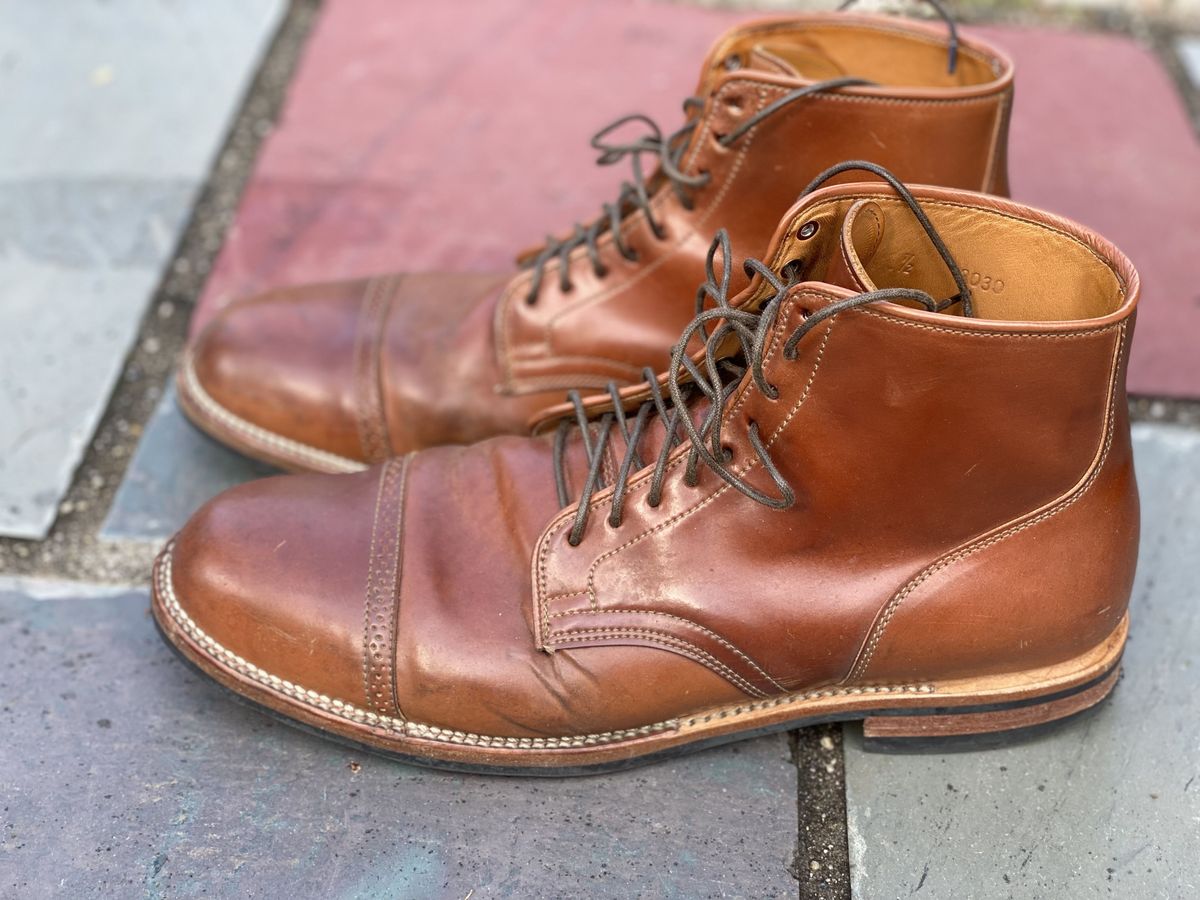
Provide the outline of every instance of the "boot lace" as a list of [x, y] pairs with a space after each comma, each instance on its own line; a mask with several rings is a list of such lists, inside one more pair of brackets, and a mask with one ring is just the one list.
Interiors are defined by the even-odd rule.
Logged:
[[[656, 160], [658, 173], [671, 188], [685, 209], [694, 209], [693, 191], [708, 184], [712, 175], [705, 170], [691, 175], [681, 169], [683, 157], [701, 117], [697, 113], [705, 106], [702, 97], [692, 97], [684, 100], [683, 111], [689, 121], [668, 136], [648, 115], [632, 114], [619, 118], [596, 133], [591, 140], [591, 146], [599, 151], [598, 165], [612, 165], [629, 156], [633, 179], [622, 183], [616, 202], [603, 204], [601, 216], [586, 226], [578, 222], [569, 236], [563, 239], [547, 236], [543, 248], [522, 265], [533, 272], [525, 302], [535, 303], [551, 260], [558, 260], [559, 289], [565, 293], [573, 288], [568, 264], [571, 253], [582, 246], [597, 278], [603, 278], [608, 271], [601, 258], [597, 241], [603, 232], [611, 232], [613, 245], [625, 260], [638, 260], [638, 252], [627, 244], [621, 231], [621, 222], [631, 212], [641, 209], [654, 236], [659, 240], [667, 238], [663, 226], [654, 216], [651, 205], [651, 192], [642, 158], [647, 154]], [[798, 88], [783, 95], [717, 139], [725, 146], [731, 146], [757, 124], [803, 97], [847, 87], [873, 85], [868, 80], [854, 78], [838, 78]], [[641, 123], [647, 129], [644, 134], [622, 142], [614, 139], [613, 135], [632, 123]]]
[[[690, 443], [684, 477], [689, 487], [697, 484], [701, 462], [741, 494], [772, 509], [786, 509], [795, 503], [795, 493], [774, 462], [755, 422], [748, 422], [748, 440], [778, 493], [764, 493], [733, 467], [733, 457], [723, 444], [725, 405], [748, 374], [759, 391], [772, 400], [780, 397], [779, 389], [765, 378], [764, 359], [779, 308], [791, 287], [800, 281], [803, 273], [791, 262], [777, 273], [757, 259], [746, 259], [743, 266], [747, 278], [759, 274], [773, 294], [757, 311], [731, 306], [729, 294], [733, 257], [728, 232], [719, 230], [706, 257], [706, 279], [697, 292], [696, 314], [672, 350], [665, 397], [654, 371], [648, 367], [641, 372], [651, 397], [640, 405], [630, 421], [615, 381], [607, 385], [612, 407], [593, 422], [578, 391], [568, 393], [574, 414], [560, 419], [554, 439], [553, 464], [560, 508], [572, 505], [566, 474], [566, 444], [573, 430], [579, 430], [588, 465], [568, 541], [574, 547], [582, 541], [594, 493], [607, 487], [601, 468], [615, 426], [625, 443], [625, 451], [614, 479], [609, 525], [620, 527], [631, 473], [646, 468], [639, 447], [653, 419], [662, 423], [666, 434], [654, 461], [647, 501], [652, 508], [660, 504], [671, 452], [685, 441]], [[959, 293], [940, 303], [924, 291], [904, 288], [880, 289], [837, 301], [807, 315], [783, 344], [782, 355], [787, 361], [797, 360], [799, 344], [814, 327], [846, 310], [880, 302], [914, 301], [930, 312], [940, 312], [960, 303], [965, 316], [974, 316], [969, 286], [946, 246], [913, 194], [886, 169], [869, 162], [853, 161], [831, 167], [806, 188], [805, 195], [841, 172], [864, 169], [887, 181], [915, 215], [954, 278]], [[694, 336], [705, 342], [700, 364], [687, 351]], [[692, 418], [696, 402], [707, 401], [707, 409], [698, 425]], [[729, 352], [730, 339], [736, 340], [734, 353]]]
[[[522, 265], [533, 272], [525, 302], [534, 304], [546, 275], [546, 266], [557, 258], [560, 289], [564, 294], [573, 289], [568, 266], [570, 254], [582, 245], [598, 279], [608, 274], [597, 245], [598, 238], [606, 229], [612, 233], [614, 246], [625, 260], [636, 261], [639, 254], [624, 241], [620, 225], [626, 214], [641, 209], [656, 239], [663, 240], [666, 236], [663, 226], [654, 218], [650, 204], [651, 196], [642, 162], [643, 153], [657, 157], [658, 172], [670, 186], [685, 209], [695, 208], [691, 192], [708, 184], [711, 174], [703, 171], [690, 175], [681, 169], [682, 159], [700, 119], [696, 114], [705, 106], [703, 97], [689, 97], [682, 104], [687, 122], [665, 138], [661, 128], [648, 116], [636, 114], [621, 117], [598, 131], [591, 140], [591, 146], [600, 152], [598, 165], [612, 165], [627, 156], [631, 158], [632, 181], [623, 182], [616, 203], [603, 204], [601, 216], [586, 226], [578, 222], [569, 236], [563, 239], [547, 236], [542, 249]], [[846, 77], [811, 84], [788, 92], [718, 139], [725, 146], [730, 146], [761, 121], [804, 97], [854, 86], [876, 86], [875, 82], [860, 78]], [[948, 72], [956, 72], [960, 41], [955, 20], [940, 0], [923, 0], [933, 8], [948, 28]], [[647, 133], [625, 143], [608, 141], [611, 135], [633, 121], [646, 125]], [[858, 0], [844, 0], [838, 8], [845, 11]], [[733, 56], [726, 64], [739, 62]]]

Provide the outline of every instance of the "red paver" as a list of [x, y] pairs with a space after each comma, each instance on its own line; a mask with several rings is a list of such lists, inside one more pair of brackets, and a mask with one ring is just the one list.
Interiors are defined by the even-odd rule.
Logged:
[[[466, 0], [437, 4], [399, 4], [391, 0], [327, 0], [290, 92], [281, 122], [269, 137], [197, 313], [197, 326], [231, 297], [276, 285], [402, 269], [507, 270], [516, 252], [597, 213], [627, 172], [597, 167], [588, 140], [594, 131], [623, 112], [645, 111], [670, 130], [680, 121], [679, 104], [694, 86], [700, 61], [717, 34], [742, 16], [670, 4], [617, 0], [578, 0], [533, 5], [524, 0]], [[979, 32], [1011, 52], [1019, 66], [1010, 165], [1015, 197], [1092, 225], [1123, 248], [1141, 269], [1146, 287], [1133, 358], [1130, 386], [1140, 393], [1200, 396], [1200, 293], [1191, 270], [1200, 255], [1200, 147], [1173, 84], [1151, 53], [1118, 36], [990, 27]]]
[[1018, 67], [1010, 162], [1014, 197], [1092, 226], [1126, 252], [1138, 267], [1143, 281], [1143, 302], [1138, 315], [1129, 380], [1131, 391], [1150, 395], [1200, 396], [1200, 291], [1195, 270], [1200, 261], [1200, 146], [1173, 82], [1153, 55], [1130, 40], [1114, 36], [1037, 30], [980, 29], [982, 35], [1011, 50]]

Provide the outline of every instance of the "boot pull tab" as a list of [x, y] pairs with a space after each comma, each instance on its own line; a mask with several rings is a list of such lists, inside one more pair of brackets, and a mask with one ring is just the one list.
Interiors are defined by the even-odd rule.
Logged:
[[869, 266], [882, 243], [885, 225], [884, 212], [878, 204], [870, 200], [859, 200], [850, 209], [843, 220], [840, 238], [842, 254], [851, 280], [858, 289], [870, 292], [878, 288], [869, 271]]
[[[953, 17], [940, 0], [923, 0], [933, 7], [941, 19], [946, 23], [949, 33], [948, 60], [948, 73], [954, 74], [957, 67], [959, 40], [957, 25]], [[838, 11], [844, 11], [855, 4], [858, 0], [845, 0], [838, 7]]]
[[[955, 288], [952, 276], [938, 257], [928, 253], [926, 236], [916, 223], [901, 214], [890, 218], [883, 205], [870, 198], [855, 201], [844, 217], [839, 236], [841, 265], [847, 270], [841, 277], [855, 289], [870, 293], [899, 288], [921, 291], [935, 297], [953, 293]], [[938, 303], [937, 310], [949, 310], [955, 303], [951, 300]], [[903, 305], [915, 305], [902, 300]]]

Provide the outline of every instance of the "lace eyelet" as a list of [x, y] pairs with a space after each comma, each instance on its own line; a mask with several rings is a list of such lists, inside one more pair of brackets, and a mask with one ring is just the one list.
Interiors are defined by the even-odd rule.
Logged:
[[570, 533], [568, 533], [566, 541], [569, 546], [573, 548], [577, 548], [582, 542], [582, 536], [578, 541], [574, 540]]
[[781, 395], [778, 387], [773, 384], [767, 383], [766, 386], [770, 391], [762, 393], [769, 401], [774, 402], [778, 401]]
[[741, 58], [736, 54], [732, 54], [723, 60], [723, 67], [728, 71], [734, 71], [742, 68], [743, 64]]
[[803, 224], [797, 231], [797, 238], [800, 240], [808, 240], [815, 236], [819, 230], [820, 226], [818, 222], [814, 221], [810, 221]]
[[662, 500], [661, 495], [657, 501], [648, 496], [646, 502], [647, 506], [652, 509], [657, 509], [661, 504]]
[[809, 319], [814, 313], [813, 309], [806, 307], [800, 307], [798, 311], [802, 319], [805, 320]]
[[569, 283], [564, 286], [560, 285], [560, 293], [567, 294], [574, 292], [574, 283]]
[[740, 114], [744, 109], [743, 99], [737, 95], [725, 98], [724, 103], [725, 108], [730, 112], [736, 114]]
[[734, 457], [733, 449], [727, 445], [722, 445], [722, 455], [723, 461], [727, 464], [733, 461]]
[[602, 265], [602, 266], [593, 269], [593, 273], [597, 279], [602, 279], [606, 278], [610, 271], [607, 266]]

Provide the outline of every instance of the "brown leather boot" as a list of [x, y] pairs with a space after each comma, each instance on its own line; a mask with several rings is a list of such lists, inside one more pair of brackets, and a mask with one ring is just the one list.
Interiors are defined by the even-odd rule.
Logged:
[[[203, 430], [247, 453], [290, 469], [339, 472], [424, 447], [528, 431], [530, 417], [559, 401], [564, 392], [638, 383], [643, 367], [665, 368], [668, 348], [695, 313], [693, 290], [704, 277], [704, 257], [715, 228], [726, 227], [739, 248], [763, 248], [775, 224], [818, 171], [844, 159], [862, 155], [888, 166], [906, 180], [1005, 194], [1007, 125], [1012, 98], [1012, 65], [1001, 53], [975, 40], [962, 41], [952, 59], [944, 29], [883, 17], [817, 14], [749, 23], [722, 36], [706, 60], [683, 126], [668, 137], [645, 117], [631, 117], [596, 135], [601, 164], [632, 158], [633, 176], [597, 220], [522, 256], [517, 275], [409, 274], [283, 290], [231, 305], [199, 335], [181, 368], [178, 385], [183, 409]], [[647, 133], [628, 137], [639, 122]]]
[[164, 551], [155, 570], [154, 613], [168, 640], [202, 670], [242, 695], [303, 722], [411, 760], [447, 766], [548, 773], [591, 771], [815, 721], [864, 718], [867, 738], [908, 739], [1001, 732], [1052, 722], [1103, 700], [1116, 681], [1138, 541], [1138, 514], [1124, 382], [1139, 280], [1127, 258], [1083, 227], [1005, 200], [942, 188], [897, 189], [875, 183], [822, 188], [790, 212], [742, 296], [730, 299], [720, 259], [712, 260], [705, 292], [720, 308], [700, 314], [683, 337], [708, 335], [694, 361], [677, 349], [673, 375], [625, 391], [616, 409], [607, 395], [563, 406], [564, 425], [546, 417], [543, 434], [420, 451], [357, 474], [284, 476], [236, 488], [207, 505]]

